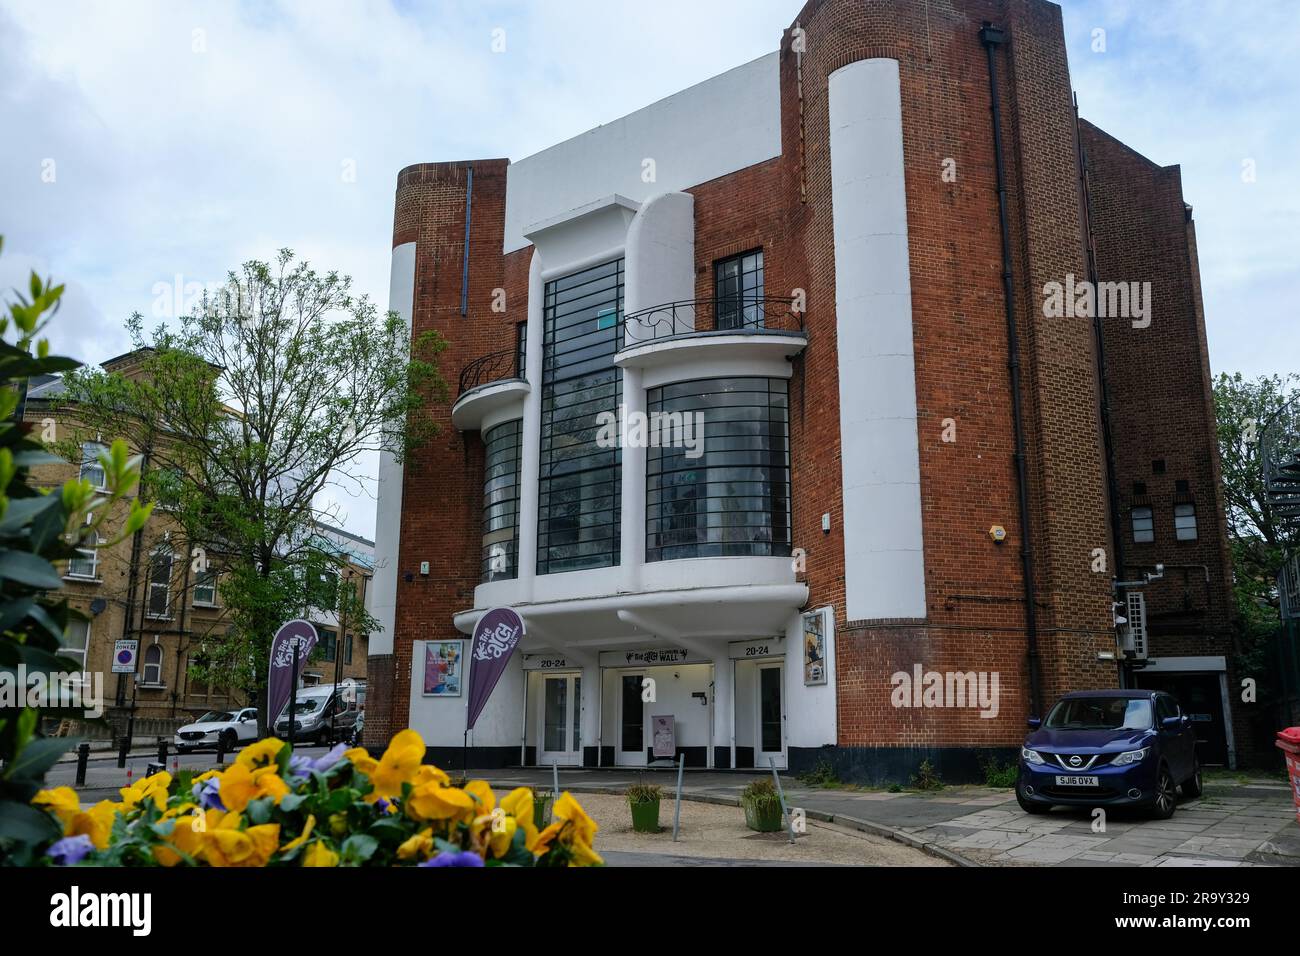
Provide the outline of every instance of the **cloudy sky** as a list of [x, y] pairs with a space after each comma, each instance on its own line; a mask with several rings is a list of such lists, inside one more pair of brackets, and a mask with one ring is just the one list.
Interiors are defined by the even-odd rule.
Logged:
[[[320, 266], [348, 273], [385, 308], [395, 172], [413, 162], [502, 156], [517, 159], [773, 50], [801, 4], [796, 0], [514, 0], [377, 0], [278, 2], [0, 0], [0, 234], [0, 290], [20, 284], [31, 269], [69, 283], [53, 339], [55, 349], [95, 363], [129, 347], [122, 321], [134, 310], [152, 316], [175, 306], [175, 295], [154, 292], [161, 285], [216, 282], [237, 263], [288, 246]], [[1213, 369], [1257, 374], [1300, 370], [1300, 325], [1289, 299], [1300, 286], [1296, 51], [1300, 50], [1300, 21], [1290, 0], [1063, 0], [1071, 69], [1084, 116], [1161, 164], [1181, 163], [1186, 197], [1195, 207]], [[374, 532], [373, 500], [364, 495], [343, 498], [345, 526], [363, 535]], [[1105, 51], [1093, 50], [1098, 29], [1104, 30]], [[1245, 161], [1255, 170], [1254, 182], [1242, 181]]]

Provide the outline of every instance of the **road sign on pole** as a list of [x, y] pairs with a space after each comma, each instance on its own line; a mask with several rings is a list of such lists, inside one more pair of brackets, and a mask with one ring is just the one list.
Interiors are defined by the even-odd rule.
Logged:
[[111, 673], [136, 673], [139, 640], [134, 639], [115, 640]]

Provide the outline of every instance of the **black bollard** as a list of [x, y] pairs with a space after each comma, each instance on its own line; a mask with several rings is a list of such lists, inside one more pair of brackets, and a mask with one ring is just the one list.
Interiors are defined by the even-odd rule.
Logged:
[[126, 767], [126, 760], [129, 748], [129, 740], [125, 735], [119, 739], [117, 767], [122, 768]]
[[224, 765], [225, 761], [225, 755], [226, 751], [225, 746], [225, 736], [223, 734], [218, 736], [217, 749], [217, 761], [218, 765]]
[[90, 751], [90, 746], [88, 742], [83, 742], [77, 747], [78, 756], [77, 761], [76, 778], [75, 782], [77, 786], [83, 786], [86, 780], [87, 764]]
[[158, 762], [165, 766], [167, 761], [168, 753], [168, 740], [160, 735], [157, 739], [158, 744], [157, 757]]

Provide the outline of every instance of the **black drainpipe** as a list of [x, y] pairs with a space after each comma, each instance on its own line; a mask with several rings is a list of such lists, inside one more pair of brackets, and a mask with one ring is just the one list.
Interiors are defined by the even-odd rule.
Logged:
[[995, 51], [1006, 39], [1005, 32], [985, 22], [979, 34], [987, 54], [1003, 266], [1002, 274], [1008, 341], [1008, 357], [1015, 443], [1014, 457], [1017, 473], [1027, 649], [1030, 686], [1030, 715], [1041, 716], [1041, 692], [1036, 607], [1034, 593], [1034, 575], [1025, 436], [1021, 399], [1021, 378], [1018, 334], [1014, 308], [1012, 257], [1008, 220], [1006, 187]]

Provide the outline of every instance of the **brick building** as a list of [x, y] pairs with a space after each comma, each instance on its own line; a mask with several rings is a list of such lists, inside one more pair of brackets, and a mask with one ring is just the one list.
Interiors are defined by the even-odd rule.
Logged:
[[[408, 724], [422, 732], [436, 761], [459, 755], [466, 701], [425, 676], [431, 662], [460, 661], [477, 618], [492, 606], [513, 606], [527, 623], [522, 644], [472, 734], [471, 762], [642, 765], [653, 758], [654, 717], [664, 718], [689, 766], [805, 768], [825, 759], [854, 780], [904, 779], [926, 758], [948, 779], [974, 775], [984, 754], [1015, 752], [1027, 715], [1041, 713], [1062, 690], [1135, 681], [1111, 615], [1119, 512], [1142, 465], [1159, 458], [1195, 499], [1201, 536], [1175, 560], [1156, 549], [1131, 549], [1130, 569], [1164, 560], [1170, 587], [1184, 565], [1206, 565], [1214, 610], [1157, 638], [1160, 653], [1199, 656], [1226, 612], [1223, 531], [1194, 253], [1186, 220], [1170, 221], [1177, 172], [1132, 183], [1074, 112], [1059, 8], [1042, 0], [934, 2], [811, 0], [772, 53], [529, 158], [426, 163], [400, 171], [395, 206], [390, 303], [419, 333], [438, 328], [450, 343], [443, 367], [460, 386], [438, 440], [403, 463], [381, 460], [374, 609], [385, 630], [371, 641], [368, 744]], [[1090, 274], [1090, 247], [1102, 271], [1161, 283], [1151, 327], [1113, 334], [1167, 336], [1177, 355], [1111, 348], [1114, 412], [1104, 416], [1101, 350], [1123, 318], [1047, 317], [1046, 289]], [[1159, 378], [1131, 358], [1177, 369], [1185, 415], [1153, 417], [1141, 388]], [[1122, 189], [1145, 191], [1160, 243], [1125, 225]], [[609, 415], [629, 424], [702, 425], [700, 436], [620, 430], [614, 448], [601, 434]], [[1103, 164], [1085, 189], [1081, 135]], [[1185, 494], [1148, 481], [1148, 496]]]
[[[63, 654], [89, 672], [103, 674], [104, 709], [109, 726], [88, 724], [74, 728], [79, 735], [101, 736], [123, 734], [133, 708], [137, 735], [165, 735], [207, 711], [239, 708], [249, 703], [244, 692], [202, 681], [190, 669], [225, 638], [229, 625], [221, 591], [226, 579], [223, 556], [208, 553], [202, 572], [180, 521], [163, 500], [156, 500], [149, 521], [137, 534], [87, 547], [63, 567], [63, 595], [87, 618], [70, 623]], [[82, 478], [100, 487], [105, 479], [98, 457], [117, 436], [92, 433], [79, 420], [76, 404], [69, 400], [59, 376], [40, 376], [30, 381], [23, 415], [36, 435], [51, 443], [69, 438], [81, 449], [81, 461], [38, 465], [31, 470], [35, 485], [54, 492], [68, 480]], [[365, 679], [368, 635], [351, 627], [340, 637], [340, 623], [333, 610], [313, 606], [305, 586], [301, 615], [316, 624], [321, 640], [304, 670], [304, 685]], [[320, 574], [342, 576], [370, 608], [369, 580], [373, 575], [373, 542], [318, 521], [311, 544], [321, 556]], [[138, 641], [135, 673], [112, 673], [117, 640]], [[106, 372], [135, 375], [141, 353], [135, 350], [102, 363]], [[116, 504], [105, 527], [116, 532], [124, 523], [133, 498], [143, 492], [139, 485]]]

